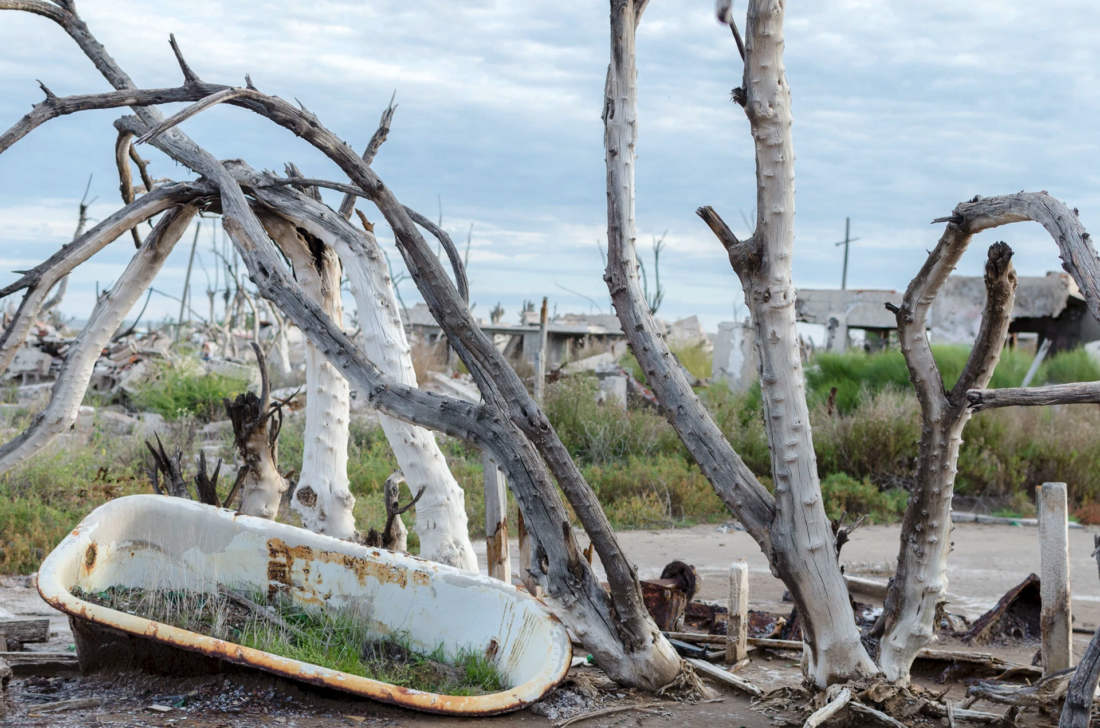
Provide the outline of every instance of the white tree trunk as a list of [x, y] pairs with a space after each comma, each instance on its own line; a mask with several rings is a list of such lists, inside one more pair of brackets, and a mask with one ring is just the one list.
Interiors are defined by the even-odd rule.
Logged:
[[790, 95], [783, 62], [783, 3], [775, 0], [757, 0], [750, 3], [746, 29], [745, 106], [756, 148], [757, 220], [752, 243], [757, 257], [738, 271], [752, 316], [760, 362], [763, 402], [775, 487], [776, 516], [771, 529], [772, 565], [790, 589], [806, 626], [806, 676], [819, 685], [878, 672], [861, 642], [837, 559], [834, 539], [821, 498], [795, 320], [795, 296], [791, 265], [794, 242], [795, 180]]
[[[424, 557], [470, 571], [477, 571], [477, 561], [469, 538], [463, 491], [455, 479], [431, 431], [381, 413], [381, 423], [411, 493], [417, 493], [422, 486], [426, 489], [417, 504], [414, 529], [420, 539], [420, 554]], [[357, 308], [364, 350], [379, 369], [400, 383], [415, 387], [417, 383], [409, 346], [399, 314], [399, 310], [384, 256], [373, 235], [363, 234], [365, 245], [358, 255], [349, 253], [356, 263], [348, 266], [348, 273]]]
[[112, 289], [102, 296], [91, 313], [88, 323], [70, 349], [52, 391], [50, 400], [45, 409], [23, 433], [0, 448], [0, 472], [4, 472], [38, 452], [62, 432], [70, 428], [75, 422], [95, 364], [103, 349], [135, 303], [149, 286], [168, 255], [187, 227], [197, 210], [191, 206], [182, 206], [170, 211], [150, 233], [141, 249], [137, 251]]
[[[343, 262], [356, 303], [364, 351], [369, 359], [385, 374], [401, 384], [417, 387], [411, 354], [383, 253], [372, 233], [350, 230], [351, 235], [336, 232], [346, 222], [319, 203], [299, 199], [300, 204], [316, 204], [321, 215], [331, 221], [332, 228], [319, 227], [309, 218], [294, 219], [294, 223], [331, 245]], [[470, 571], [477, 571], [477, 562], [468, 533], [463, 491], [452, 474], [431, 431], [380, 413], [380, 422], [411, 492], [416, 494], [422, 486], [426, 489], [417, 504], [414, 529], [420, 539], [420, 556]], [[259, 196], [270, 195], [273, 200], [281, 191], [277, 189], [256, 190]], [[293, 205], [282, 205], [281, 213], [292, 215]]]
[[[339, 538], [352, 538], [356, 532], [353, 510], [355, 499], [350, 492], [347, 472], [350, 405], [349, 383], [312, 343], [306, 342], [306, 399], [304, 443], [301, 471], [291, 504], [307, 529]], [[331, 248], [316, 240], [306, 241], [290, 224], [274, 216], [264, 216], [263, 222], [293, 266], [295, 276], [308, 296], [322, 307], [338, 327], [342, 323], [343, 311], [340, 290], [341, 269], [339, 260]]]

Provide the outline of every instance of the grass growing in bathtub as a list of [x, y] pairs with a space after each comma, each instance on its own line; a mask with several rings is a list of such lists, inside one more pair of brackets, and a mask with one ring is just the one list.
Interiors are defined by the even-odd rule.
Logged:
[[111, 587], [99, 592], [73, 591], [79, 598], [118, 610], [285, 657], [413, 689], [452, 695], [474, 695], [503, 690], [505, 683], [493, 662], [474, 650], [463, 649], [452, 659], [447, 658], [441, 646], [429, 654], [414, 651], [406, 634], [381, 636], [369, 630], [363, 620], [341, 612], [306, 610], [286, 599], [270, 602], [261, 594], [244, 594], [224, 589], [215, 594], [181, 591]]

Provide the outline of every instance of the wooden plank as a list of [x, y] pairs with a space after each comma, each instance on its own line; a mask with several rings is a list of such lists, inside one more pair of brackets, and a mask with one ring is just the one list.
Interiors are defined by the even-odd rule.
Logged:
[[886, 596], [888, 588], [888, 583], [870, 579], [845, 575], [844, 579], [850, 593], [873, 598], [880, 600], [884, 600]]
[[1067, 492], [1065, 483], [1044, 483], [1038, 488], [1040, 556], [1040, 592], [1042, 605], [1040, 615], [1041, 637], [1041, 652], [1044, 675], [1049, 675], [1072, 667], [1072, 620], [1070, 599]]
[[0, 622], [0, 636], [6, 637], [8, 641], [13, 641], [21, 643], [38, 643], [47, 642], [49, 637], [49, 618], [2, 618]]
[[703, 660], [695, 658], [686, 658], [686, 662], [692, 665], [700, 674], [714, 679], [756, 697], [760, 697], [764, 694], [763, 690], [749, 681]]
[[80, 669], [76, 654], [65, 652], [0, 651], [0, 662], [6, 662], [15, 674], [52, 674], [58, 672]]
[[489, 576], [511, 584], [510, 556], [508, 542], [507, 511], [507, 490], [505, 476], [487, 452], [483, 452], [482, 461], [484, 472], [485, 522], [487, 549], [487, 563]]
[[727, 629], [726, 661], [732, 664], [736, 664], [747, 657], [748, 637], [748, 568], [746, 562], [739, 561], [731, 565], [729, 577], [730, 581], [729, 586], [730, 590], [729, 613]]

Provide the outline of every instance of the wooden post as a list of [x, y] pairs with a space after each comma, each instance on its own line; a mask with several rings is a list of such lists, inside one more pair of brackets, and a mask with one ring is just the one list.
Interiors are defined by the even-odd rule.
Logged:
[[732, 564], [730, 568], [730, 599], [727, 629], [726, 660], [734, 666], [747, 657], [748, 637], [747, 631], [748, 625], [748, 570], [746, 562], [742, 560]]
[[1067, 496], [1065, 483], [1045, 483], [1038, 488], [1040, 553], [1041, 629], [1041, 653], [1044, 676], [1067, 669], [1072, 666], [1072, 644], [1068, 541]]
[[534, 398], [541, 406], [543, 402], [545, 387], [547, 336], [547, 322], [548, 318], [547, 305], [547, 298], [543, 296], [540, 314], [540, 323], [538, 351], [535, 360], [534, 389]]
[[486, 451], [482, 453], [482, 461], [484, 472], [485, 518], [488, 572], [490, 576], [510, 584], [511, 580], [507, 520], [507, 492], [505, 476]]

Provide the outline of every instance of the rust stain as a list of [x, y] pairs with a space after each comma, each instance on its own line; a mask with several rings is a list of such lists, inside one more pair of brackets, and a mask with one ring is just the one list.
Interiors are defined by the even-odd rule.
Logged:
[[97, 548], [95, 542], [89, 544], [85, 552], [84, 561], [85, 569], [90, 571], [95, 564], [97, 556]]
[[[295, 561], [300, 561], [303, 578], [308, 580], [311, 571], [310, 562], [318, 562], [340, 565], [355, 574], [360, 585], [365, 584], [368, 578], [381, 583], [393, 583], [403, 588], [408, 585], [410, 570], [402, 567], [328, 550], [317, 550], [305, 545], [291, 546], [277, 538], [270, 538], [267, 543], [269, 555], [268, 568], [269, 581], [285, 587], [306, 588], [305, 584], [291, 584]], [[432, 577], [427, 572], [411, 571], [414, 583], [427, 585]], [[379, 552], [373, 551], [373, 555], [380, 556]]]
[[[59, 610], [96, 624], [104, 625], [142, 636], [160, 643], [264, 670], [315, 685], [360, 695], [405, 707], [432, 713], [471, 716], [491, 716], [515, 710], [538, 700], [563, 679], [566, 671], [549, 683], [538, 696], [524, 700], [507, 691], [491, 695], [466, 697], [423, 692], [333, 671], [318, 674], [311, 671], [305, 672], [298, 666], [286, 664], [285, 658], [225, 641], [202, 636], [172, 627], [161, 634], [160, 623], [150, 623], [144, 633], [114, 622], [97, 608], [66, 593], [68, 600], [52, 594], [44, 599]], [[497, 647], [494, 639], [488, 649]], [[564, 663], [567, 672], [569, 659]]]

